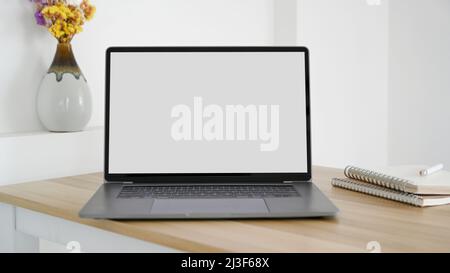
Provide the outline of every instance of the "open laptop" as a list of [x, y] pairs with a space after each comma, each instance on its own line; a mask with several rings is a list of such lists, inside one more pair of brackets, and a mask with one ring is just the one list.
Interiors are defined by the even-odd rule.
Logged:
[[311, 181], [310, 115], [308, 50], [303, 47], [112, 47], [106, 53], [105, 155], [104, 177], [105, 181], [80, 212], [80, 217], [122, 219], [196, 219], [225, 218], [285, 218], [334, 216], [338, 210]]

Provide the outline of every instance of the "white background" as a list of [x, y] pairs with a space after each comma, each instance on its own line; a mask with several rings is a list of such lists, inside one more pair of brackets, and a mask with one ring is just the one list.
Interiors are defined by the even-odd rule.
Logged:
[[[272, 0], [134, 0], [130, 1], [116, 0], [91, 0], [97, 9], [94, 19], [84, 25], [84, 31], [73, 39], [73, 46], [76, 59], [86, 77], [91, 88], [94, 100], [93, 116], [90, 125], [102, 125], [104, 106], [104, 63], [105, 49], [112, 45], [193, 45], [268, 44], [272, 42]], [[1, 64], [0, 83], [0, 133], [21, 132], [40, 130], [41, 126], [35, 114], [35, 96], [41, 79], [51, 63], [57, 42], [45, 29], [35, 24], [32, 4], [27, 0], [2, 0], [2, 7], [0, 11], [0, 39], [2, 46], [0, 53]]]
[[298, 6], [298, 44], [305, 44], [309, 46], [311, 54], [311, 80], [313, 163], [328, 166], [342, 167], [347, 164], [380, 165], [387, 165], [388, 89], [388, 35], [388, 6], [384, 0], [380, 6], [369, 6], [365, 0], [302, 0]]
[[[381, 5], [368, 5], [366, 0], [299, 0], [297, 24], [285, 24], [292, 22], [292, 0], [277, 1], [275, 8], [272, 0], [137, 0], [129, 1], [107, 0], [93, 0], [98, 9], [96, 17], [73, 42], [76, 57], [91, 86], [94, 99], [94, 112], [90, 126], [102, 125], [103, 111], [104, 49], [108, 45], [268, 45], [276, 43], [297, 43], [311, 48], [311, 68], [313, 143], [313, 164], [340, 167], [347, 164], [382, 165], [412, 162], [430, 164], [441, 162], [450, 167], [450, 128], [448, 121], [450, 117], [450, 76], [450, 50], [450, 0], [380, 0]], [[39, 81], [49, 65], [54, 54], [55, 42], [45, 30], [34, 24], [31, 5], [27, 0], [3, 0], [0, 16], [0, 39], [2, 43], [0, 73], [0, 184], [97, 170], [101, 170], [101, 149], [90, 155], [94, 160], [79, 160], [70, 167], [59, 166], [59, 170], [52, 164], [43, 165], [28, 160], [24, 171], [19, 163], [27, 159], [27, 152], [35, 153], [32, 158], [44, 159], [50, 154], [71, 158], [80, 149], [101, 145], [101, 133], [94, 140], [73, 134], [61, 143], [67, 143], [67, 151], [62, 150], [47, 139], [41, 143], [34, 134], [27, 138], [21, 133], [42, 130], [35, 115], [34, 100]], [[25, 139], [30, 148], [24, 149], [20, 139]], [[34, 152], [33, 147], [40, 146], [41, 150]], [[37, 168], [39, 164], [39, 175], [34, 173]]]
[[443, 162], [446, 169], [450, 171], [450, 26], [450, 0], [391, 0], [389, 15], [390, 26], [389, 41], [389, 96], [388, 100], [389, 124], [388, 135], [389, 139], [388, 160], [390, 164], [398, 164], [420, 162], [428, 163]]

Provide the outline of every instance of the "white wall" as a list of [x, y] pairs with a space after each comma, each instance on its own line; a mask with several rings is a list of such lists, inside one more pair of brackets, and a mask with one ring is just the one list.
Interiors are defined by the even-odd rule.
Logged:
[[311, 50], [311, 73], [313, 144], [313, 164], [342, 167], [348, 164], [364, 165], [431, 164], [442, 162], [449, 168], [450, 162], [450, 1], [446, 0], [315, 0], [298, 0], [298, 44], [308, 46]]
[[[380, 5], [368, 5], [379, 1], [355, 0], [297, 0], [297, 26], [290, 27], [296, 0], [286, 0], [274, 7], [275, 0], [136, 0], [130, 1], [108, 0], [94, 0], [98, 10], [95, 18], [73, 42], [76, 57], [91, 86], [94, 99], [94, 111], [90, 126], [103, 125], [103, 113], [104, 49], [109, 45], [238, 45], [289, 44], [295, 43], [309, 47], [311, 52], [311, 72], [313, 147], [313, 164], [342, 167], [347, 164], [372, 165], [443, 162], [450, 167], [450, 127], [447, 122], [450, 118], [450, 76], [450, 34], [450, 0], [380, 0]], [[33, 131], [42, 129], [35, 115], [34, 99], [40, 79], [48, 67], [54, 54], [55, 41], [43, 28], [35, 25], [29, 1], [3, 0], [0, 16], [0, 40], [2, 44], [0, 55], [0, 146], [3, 147], [0, 161], [5, 162], [21, 160], [14, 156], [25, 151], [21, 146], [33, 147], [32, 143], [49, 143], [41, 134], [35, 139], [27, 134], [16, 136], [26, 142], [16, 142], [12, 133]], [[82, 168], [73, 166], [47, 173], [53, 176], [101, 169], [101, 156], [94, 148], [92, 155], [84, 154], [84, 147], [92, 147], [92, 140], [101, 145], [101, 133], [93, 129], [95, 137], [83, 137], [89, 142], [81, 142], [79, 154], [70, 155], [80, 162], [92, 162]], [[20, 181], [41, 178], [42, 172], [20, 176], [20, 168], [8, 172]], [[60, 151], [47, 155], [54, 148], [49, 144], [48, 152], [41, 148], [42, 158], [56, 158]], [[1, 173], [9, 170], [12, 164], [4, 164]], [[70, 139], [60, 143], [75, 143], [80, 140]], [[274, 28], [282, 31], [274, 35]], [[73, 153], [77, 149], [68, 149]]]
[[0, 184], [17, 182], [71, 175], [102, 170], [102, 130], [96, 125], [103, 125], [104, 98], [104, 51], [110, 45], [263, 45], [272, 44], [274, 39], [274, 29], [273, 0], [135, 0], [131, 1], [115, 0], [92, 0], [97, 7], [97, 12], [93, 20], [85, 24], [85, 31], [74, 38], [73, 45], [76, 58], [90, 85], [93, 97], [93, 115], [89, 125], [91, 129], [85, 132], [72, 134], [54, 134], [35, 132], [42, 129], [35, 112], [35, 97], [41, 79], [51, 63], [56, 46], [56, 42], [43, 27], [37, 26], [34, 21], [33, 7], [28, 0], [2, 0], [2, 7], [0, 11], [0, 151]]
[[389, 56], [389, 160], [390, 164], [403, 164], [414, 163], [433, 164], [439, 162], [443, 162], [447, 169], [450, 169], [450, 0], [394, 0], [389, 2], [390, 13]]
[[[104, 68], [104, 52], [109, 45], [263, 45], [273, 42], [273, 0], [141, 0], [126, 1], [118, 0], [95, 0], [91, 2], [97, 6], [97, 13], [93, 20], [85, 25], [85, 31], [74, 38], [73, 45], [77, 60], [88, 81], [92, 91], [94, 103], [93, 115], [89, 126], [103, 124]], [[39, 130], [42, 128], [35, 114], [35, 97], [40, 80], [50, 65], [55, 50], [56, 42], [43, 27], [37, 26], [34, 21], [32, 4], [26, 0], [2, 0], [2, 7], [0, 11], [0, 39], [2, 46], [0, 53], [1, 65], [0, 72], [0, 133], [23, 132]]]
[[382, 2], [379, 6], [368, 5], [365, 0], [300, 0], [298, 6], [298, 44], [306, 46], [310, 48], [312, 119], [312, 144], [313, 164], [338, 167], [343, 167], [348, 164], [356, 164], [366, 166], [387, 164], [388, 88], [388, 76], [387, 72], [388, 62], [388, 6]]

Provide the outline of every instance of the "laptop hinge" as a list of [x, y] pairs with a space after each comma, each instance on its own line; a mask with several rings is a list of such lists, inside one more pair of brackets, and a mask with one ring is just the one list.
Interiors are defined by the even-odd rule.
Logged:
[[122, 184], [132, 184], [135, 182], [131, 181], [106, 181], [106, 183]]

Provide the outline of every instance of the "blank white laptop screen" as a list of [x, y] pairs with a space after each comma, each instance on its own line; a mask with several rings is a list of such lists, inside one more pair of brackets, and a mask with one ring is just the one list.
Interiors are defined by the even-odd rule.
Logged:
[[109, 174], [150, 173], [307, 173], [307, 135], [305, 81], [305, 56], [303, 52], [111, 52], [110, 63]]

